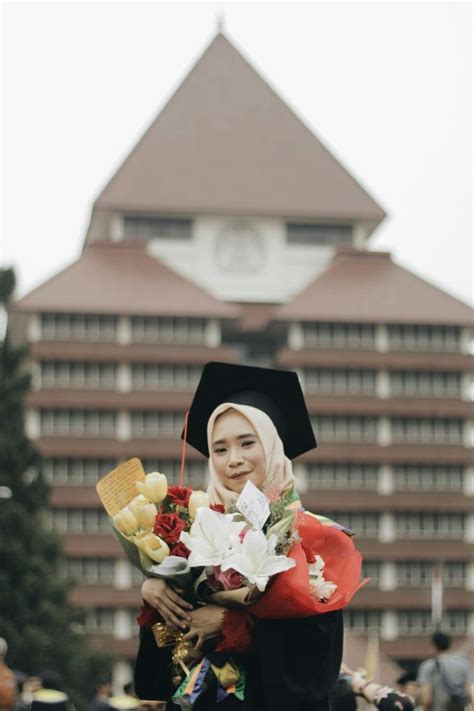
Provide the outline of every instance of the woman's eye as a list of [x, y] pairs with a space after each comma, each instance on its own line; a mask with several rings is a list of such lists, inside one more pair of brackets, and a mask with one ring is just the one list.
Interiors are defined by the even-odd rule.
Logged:
[[214, 452], [216, 454], [220, 454], [224, 452], [225, 452], [225, 448], [217, 448], [219, 449], [215, 449]]
[[252, 439], [251, 441], [245, 441], [243, 442], [243, 446], [250, 446], [254, 444], [255, 443]]

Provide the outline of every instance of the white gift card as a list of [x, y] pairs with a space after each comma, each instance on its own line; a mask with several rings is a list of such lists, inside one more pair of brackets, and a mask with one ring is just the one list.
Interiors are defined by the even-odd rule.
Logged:
[[241, 514], [251, 523], [254, 528], [261, 530], [270, 514], [270, 506], [267, 498], [251, 481], [247, 481], [236, 503], [236, 507]]

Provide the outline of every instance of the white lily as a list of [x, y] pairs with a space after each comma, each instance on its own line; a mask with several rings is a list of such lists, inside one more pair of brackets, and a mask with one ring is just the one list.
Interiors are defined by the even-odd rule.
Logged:
[[189, 533], [183, 531], [180, 536], [180, 541], [184, 543], [191, 552], [187, 563], [192, 567], [203, 566], [220, 565], [230, 547], [230, 541], [233, 536], [237, 536], [245, 527], [245, 522], [234, 522], [234, 514], [222, 514], [204, 506], [197, 509], [196, 516]]
[[295, 566], [295, 561], [283, 555], [275, 555], [275, 548], [278, 541], [277, 535], [272, 535], [268, 540], [262, 530], [249, 530], [242, 541], [234, 538], [232, 542], [232, 550], [220, 567], [224, 571], [230, 568], [234, 569], [247, 579], [249, 583], [255, 584], [261, 592], [265, 590], [269, 577], [289, 569]]
[[310, 581], [310, 587], [314, 595], [322, 602], [327, 601], [333, 595], [337, 588], [336, 584], [330, 581], [326, 581], [323, 577]]
[[309, 565], [308, 566], [310, 578], [310, 587], [313, 594], [319, 601], [324, 602], [328, 600], [333, 595], [337, 588], [336, 584], [330, 581], [325, 580], [323, 573], [325, 565], [325, 562], [321, 556], [317, 555], [314, 563]]

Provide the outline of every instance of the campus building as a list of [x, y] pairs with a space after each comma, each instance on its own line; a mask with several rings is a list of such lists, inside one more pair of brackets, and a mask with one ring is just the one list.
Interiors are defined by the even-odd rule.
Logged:
[[[444, 628], [460, 639], [474, 630], [474, 473], [472, 453], [472, 311], [466, 305], [397, 265], [387, 252], [370, 251], [371, 236], [386, 216], [383, 210], [262, 79], [223, 34], [219, 33], [95, 202], [80, 259], [16, 303], [17, 318], [24, 320], [34, 386], [28, 402], [27, 429], [44, 457], [44, 470], [53, 487], [49, 524], [63, 535], [70, 573], [78, 578], [72, 601], [87, 608], [86, 627], [98, 646], [117, 653], [116, 679], [127, 679], [137, 643], [135, 618], [140, 602], [140, 576], [125, 560], [94, 490], [97, 480], [119, 462], [137, 455], [147, 471], [160, 470], [175, 482], [178, 478], [183, 418], [205, 362], [213, 360], [295, 369], [300, 377], [320, 446], [294, 463], [305, 506], [349, 526], [356, 534], [370, 583], [353, 599], [345, 618], [352, 633], [363, 636], [378, 630], [382, 652], [407, 663], [428, 654], [427, 634], [431, 631], [431, 586], [434, 568], [444, 579]], [[194, 487], [204, 487], [206, 461], [188, 447], [186, 481]]]

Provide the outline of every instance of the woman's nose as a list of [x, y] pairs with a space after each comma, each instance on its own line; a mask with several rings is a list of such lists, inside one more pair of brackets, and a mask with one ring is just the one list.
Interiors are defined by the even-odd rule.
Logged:
[[240, 465], [242, 462], [242, 455], [240, 449], [241, 448], [231, 448], [229, 454], [229, 460], [228, 462], [229, 466], [234, 467]]

